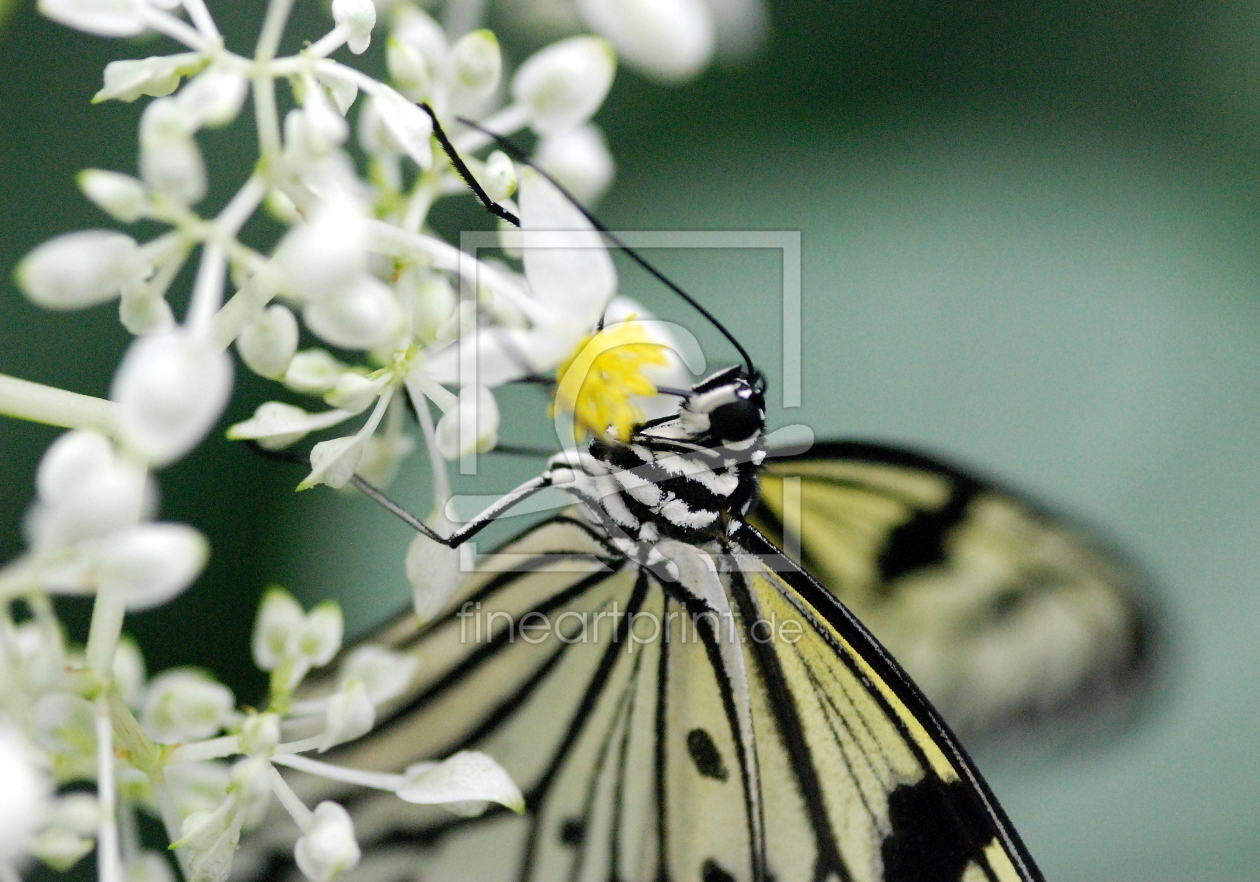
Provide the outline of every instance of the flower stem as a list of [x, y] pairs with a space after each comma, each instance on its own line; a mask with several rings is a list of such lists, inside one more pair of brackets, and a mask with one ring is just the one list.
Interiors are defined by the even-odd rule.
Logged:
[[100, 817], [98, 826], [97, 843], [98, 882], [124, 882], [116, 815], [116, 801], [117, 797], [114, 762], [113, 735], [107, 695], [99, 695], [94, 702], [94, 712], [97, 743], [97, 794]]
[[114, 402], [0, 374], [0, 414], [40, 423], [74, 429], [91, 429], [113, 435], [117, 430], [117, 406]]
[[371, 772], [346, 768], [297, 755], [287, 754], [273, 757], [273, 763], [330, 779], [392, 792], [406, 781], [403, 775], [389, 773]]

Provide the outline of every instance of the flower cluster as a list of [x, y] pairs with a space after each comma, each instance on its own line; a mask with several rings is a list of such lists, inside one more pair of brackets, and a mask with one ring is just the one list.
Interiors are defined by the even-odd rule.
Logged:
[[[110, 228], [67, 233], [39, 246], [19, 264], [14, 278], [31, 302], [57, 311], [117, 302], [120, 322], [133, 336], [103, 400], [0, 375], [0, 413], [68, 428], [42, 458], [26, 527], [27, 551], [0, 569], [0, 881], [32, 857], [64, 870], [95, 849], [100, 880], [165, 882], [173, 868], [138, 835], [138, 812], [161, 820], [182, 875], [192, 882], [226, 880], [239, 839], [279, 803], [302, 831], [293, 856], [306, 877], [325, 882], [359, 859], [351, 818], [336, 802], [305, 806], [277, 767], [325, 776], [470, 815], [495, 802], [522, 811], [521, 793], [492, 758], [471, 751], [385, 775], [342, 768], [308, 756], [370, 732], [378, 706], [408, 688], [418, 659], [366, 645], [346, 654], [318, 699], [299, 688], [312, 670], [329, 664], [341, 647], [341, 612], [325, 604], [306, 612], [282, 589], [265, 594], [254, 632], [253, 659], [272, 679], [263, 709], [243, 709], [229, 690], [205, 672], [180, 668], [148, 676], [140, 649], [122, 634], [126, 614], [166, 602], [193, 584], [208, 558], [209, 542], [190, 526], [157, 520], [157, 471], [186, 456], [219, 422], [234, 387], [234, 353], [247, 370], [283, 385], [288, 401], [268, 401], [228, 435], [277, 450], [332, 429], [310, 452], [310, 472], [300, 486], [343, 486], [355, 475], [386, 484], [417, 443], [408, 428], [410, 403], [434, 477], [436, 527], [449, 494], [446, 461], [493, 448], [499, 428], [496, 388], [564, 368], [558, 403], [584, 432], [624, 434], [656, 387], [637, 371], [646, 364], [672, 380], [680, 367], [661, 334], [638, 322], [613, 323], [638, 309], [617, 299], [613, 264], [597, 232], [552, 180], [586, 202], [599, 197], [613, 178], [613, 159], [593, 118], [613, 82], [617, 47], [634, 66], [661, 80], [684, 80], [764, 24], [759, 0], [562, 0], [562, 37], [510, 69], [493, 34], [471, 18], [485, 3], [450, 0], [444, 27], [411, 1], [332, 0], [332, 28], [291, 57], [278, 54], [293, 0], [270, 0], [251, 56], [230, 52], [203, 0], [39, 0], [42, 13], [67, 26], [108, 38], [155, 34], [175, 42], [180, 51], [108, 64], [96, 101], [141, 102], [136, 174], [91, 168], [78, 177], [82, 192], [115, 222], [162, 231], [145, 240]], [[471, 191], [434, 134], [438, 123], [484, 194], [521, 220], [468, 250], [441, 239], [427, 225], [435, 202]], [[210, 177], [197, 139], [203, 131], [234, 124], [250, 104], [259, 154], [252, 170], [217, 211], [207, 211]], [[405, 564], [421, 619], [432, 615], [455, 590], [456, 552], [418, 536]], [[53, 601], [67, 595], [91, 597], [94, 612], [85, 644], [68, 640]], [[347, 62], [382, 34], [388, 81], [374, 79]], [[500, 151], [490, 134], [529, 133], [538, 171]], [[187, 308], [177, 316], [176, 280], [195, 261]]]

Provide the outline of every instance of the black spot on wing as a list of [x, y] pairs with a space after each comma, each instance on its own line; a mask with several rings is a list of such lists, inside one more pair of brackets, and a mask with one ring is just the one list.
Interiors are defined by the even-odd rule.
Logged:
[[978, 487], [956, 483], [946, 505], [935, 511], [920, 511], [912, 518], [889, 533], [879, 559], [880, 569], [886, 583], [919, 569], [942, 563], [946, 556], [945, 542], [948, 535], [964, 518]]
[[716, 745], [709, 733], [703, 729], [698, 728], [690, 731], [686, 740], [689, 753], [698, 771], [704, 776], [721, 781], [726, 781], [729, 775], [728, 770]]
[[586, 832], [586, 824], [581, 818], [572, 817], [564, 820], [559, 829], [558, 834], [561, 843], [568, 846], [578, 846], [583, 842]]
[[971, 794], [961, 780], [946, 784], [929, 774], [915, 784], [899, 786], [888, 797], [889, 819], [892, 829], [881, 846], [886, 882], [959, 882], [968, 863], [981, 860], [984, 845], [994, 839], [989, 820], [979, 811]]
[[734, 877], [728, 872], [721, 867], [710, 857], [703, 863], [702, 870], [701, 882], [735, 882]]

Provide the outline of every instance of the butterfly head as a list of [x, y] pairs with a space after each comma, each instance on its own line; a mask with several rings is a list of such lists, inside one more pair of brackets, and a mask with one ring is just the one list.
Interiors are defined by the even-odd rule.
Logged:
[[695, 385], [684, 398], [679, 410], [679, 424], [694, 439], [713, 446], [720, 445], [738, 449], [758, 442], [764, 434], [765, 422], [765, 381], [759, 374], [749, 374], [743, 367], [735, 366], [717, 372]]

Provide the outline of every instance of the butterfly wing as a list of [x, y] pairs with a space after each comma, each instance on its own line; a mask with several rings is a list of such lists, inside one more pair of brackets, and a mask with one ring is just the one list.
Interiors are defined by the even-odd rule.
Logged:
[[[482, 563], [446, 616], [420, 632], [403, 620], [382, 632], [380, 640], [421, 655], [422, 667], [410, 691], [385, 710], [372, 735], [339, 748], [328, 759], [350, 767], [395, 771], [463, 749], [485, 750], [504, 766], [525, 793], [528, 811], [520, 818], [498, 808], [472, 819], [318, 779], [296, 781], [305, 800], [340, 799], [352, 813], [365, 856], [354, 878], [525, 880], [886, 880], [1040, 879], [991, 796], [943, 725], [896, 666], [833, 597], [750, 529], [753, 546], [717, 560], [681, 546], [674, 557], [691, 557], [678, 583], [667, 583], [618, 556], [580, 522], [562, 516], [530, 530]], [[284, 864], [289, 843], [281, 837], [260, 845], [275, 855], [273, 870]], [[755, 639], [759, 620], [777, 629], [770, 641]]]
[[918, 454], [873, 444], [828, 442], [817, 445], [806, 454], [772, 459], [762, 478], [760, 501], [750, 520], [798, 560], [865, 623], [901, 663], [957, 731], [974, 734], [1068, 718], [1097, 723], [1121, 718], [1135, 703], [1149, 677], [1151, 618], [1142, 601], [1141, 579], [1135, 569], [1080, 528], [1027, 499], [941, 461]]

